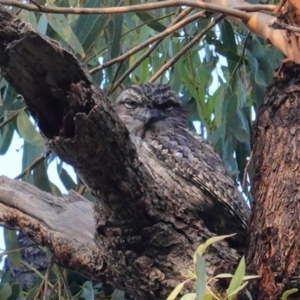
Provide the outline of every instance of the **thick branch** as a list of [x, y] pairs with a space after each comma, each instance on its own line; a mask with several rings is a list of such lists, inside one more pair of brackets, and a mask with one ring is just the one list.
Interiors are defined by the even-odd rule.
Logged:
[[[27, 105], [36, 119], [42, 132], [50, 141], [50, 145], [63, 160], [73, 165], [82, 176], [86, 184], [94, 191], [101, 191], [101, 195], [110, 202], [118, 202], [121, 207], [120, 211], [123, 216], [129, 212], [125, 208], [130, 206], [130, 216], [137, 209], [142, 216], [143, 207], [131, 205], [146, 188], [145, 182], [150, 182], [140, 169], [136, 153], [126, 130], [113, 111], [106, 96], [97, 86], [93, 85], [91, 77], [81, 66], [71, 53], [61, 48], [59, 44], [36, 33], [32, 28], [2, 9], [1, 13], [0, 36], [0, 64], [4, 76], [24, 97]], [[71, 140], [77, 130], [78, 139]], [[75, 123], [73, 122], [76, 112], [77, 114]], [[109, 169], [110, 177], [106, 174]], [[99, 157], [106, 158], [100, 161]], [[86, 117], [90, 111], [90, 117]]]
[[51, 250], [61, 265], [70, 268], [77, 270], [91, 278], [97, 280], [101, 280], [101, 270], [105, 264], [103, 249], [98, 248], [93, 240], [94, 225], [93, 214], [93, 204], [74, 192], [59, 198], [38, 189], [33, 186], [21, 181], [17, 181], [1, 176], [0, 179], [0, 224], [15, 230], [20, 230], [29, 236], [33, 238], [35, 242], [48, 246]]
[[[299, 53], [299, 49], [294, 46], [290, 41], [290, 38], [288, 32], [284, 30], [273, 29], [270, 25], [277, 21], [277, 17], [267, 14], [260, 12], [249, 13], [250, 17], [245, 24], [250, 31], [258, 35], [267, 41], [271, 43], [274, 47], [278, 49], [289, 59], [298, 63], [300, 62]], [[237, 7], [241, 8], [250, 4], [243, 0], [205, 0], [209, 3], [226, 7]], [[243, 24], [240, 19], [234, 18], [230, 19], [239, 25]]]

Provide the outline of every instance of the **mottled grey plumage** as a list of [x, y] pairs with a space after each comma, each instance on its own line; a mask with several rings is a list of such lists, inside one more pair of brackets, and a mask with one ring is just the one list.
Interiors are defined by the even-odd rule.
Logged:
[[[198, 188], [199, 192], [194, 193], [206, 198], [204, 202], [210, 202], [209, 207], [209, 214], [214, 217], [219, 226], [211, 226], [218, 234], [226, 232], [218, 229], [222, 226], [232, 225], [232, 230], [245, 233], [247, 226], [247, 218], [249, 214], [249, 210], [241, 196], [237, 190], [233, 181], [227, 173], [221, 160], [212, 147], [202, 138], [192, 131], [187, 128], [186, 114], [177, 94], [166, 85], [162, 84], [139, 84], [130, 87], [123, 91], [116, 101], [115, 108], [120, 118], [124, 122], [136, 144], [143, 143], [159, 162], [171, 170], [178, 176], [185, 179], [186, 188], [191, 189]], [[203, 216], [205, 216], [205, 208], [203, 208]]]

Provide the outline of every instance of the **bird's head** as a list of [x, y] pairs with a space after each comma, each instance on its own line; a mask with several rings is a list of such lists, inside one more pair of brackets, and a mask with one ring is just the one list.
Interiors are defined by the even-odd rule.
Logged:
[[123, 91], [116, 100], [115, 109], [119, 116], [126, 126], [131, 134], [143, 137], [148, 132], [154, 132], [165, 129], [163, 127], [165, 126], [186, 125], [186, 115], [178, 95], [165, 84], [153, 84], [147, 83], [145, 84], [140, 84], [131, 86]]

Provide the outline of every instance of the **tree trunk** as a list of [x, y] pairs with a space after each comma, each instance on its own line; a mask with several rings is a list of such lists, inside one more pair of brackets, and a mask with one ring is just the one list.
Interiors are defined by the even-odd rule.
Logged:
[[[300, 201], [300, 105], [300, 66], [290, 63], [283, 66], [266, 92], [263, 103], [259, 110], [256, 124], [253, 131], [253, 154], [254, 174], [252, 192], [255, 199], [248, 256], [249, 269], [254, 273], [261, 275], [261, 279], [253, 288], [253, 299], [261, 300], [266, 299], [279, 299], [283, 292], [289, 289], [300, 287], [300, 259], [299, 255], [300, 251]], [[300, 293], [289, 296], [299, 300]]]

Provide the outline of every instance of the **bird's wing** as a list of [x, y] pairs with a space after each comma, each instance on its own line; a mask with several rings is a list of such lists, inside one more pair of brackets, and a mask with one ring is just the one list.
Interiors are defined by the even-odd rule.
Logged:
[[152, 136], [148, 144], [151, 150], [162, 163], [182, 177], [191, 182], [203, 190], [210, 194], [214, 201], [217, 201], [216, 205], [220, 205], [232, 215], [240, 219], [242, 225], [247, 231], [248, 225], [248, 218], [250, 214], [250, 210], [242, 196], [238, 191], [233, 180], [228, 174], [220, 158], [211, 145], [210, 145], [202, 138], [195, 133], [184, 127], [176, 127], [156, 136]]

